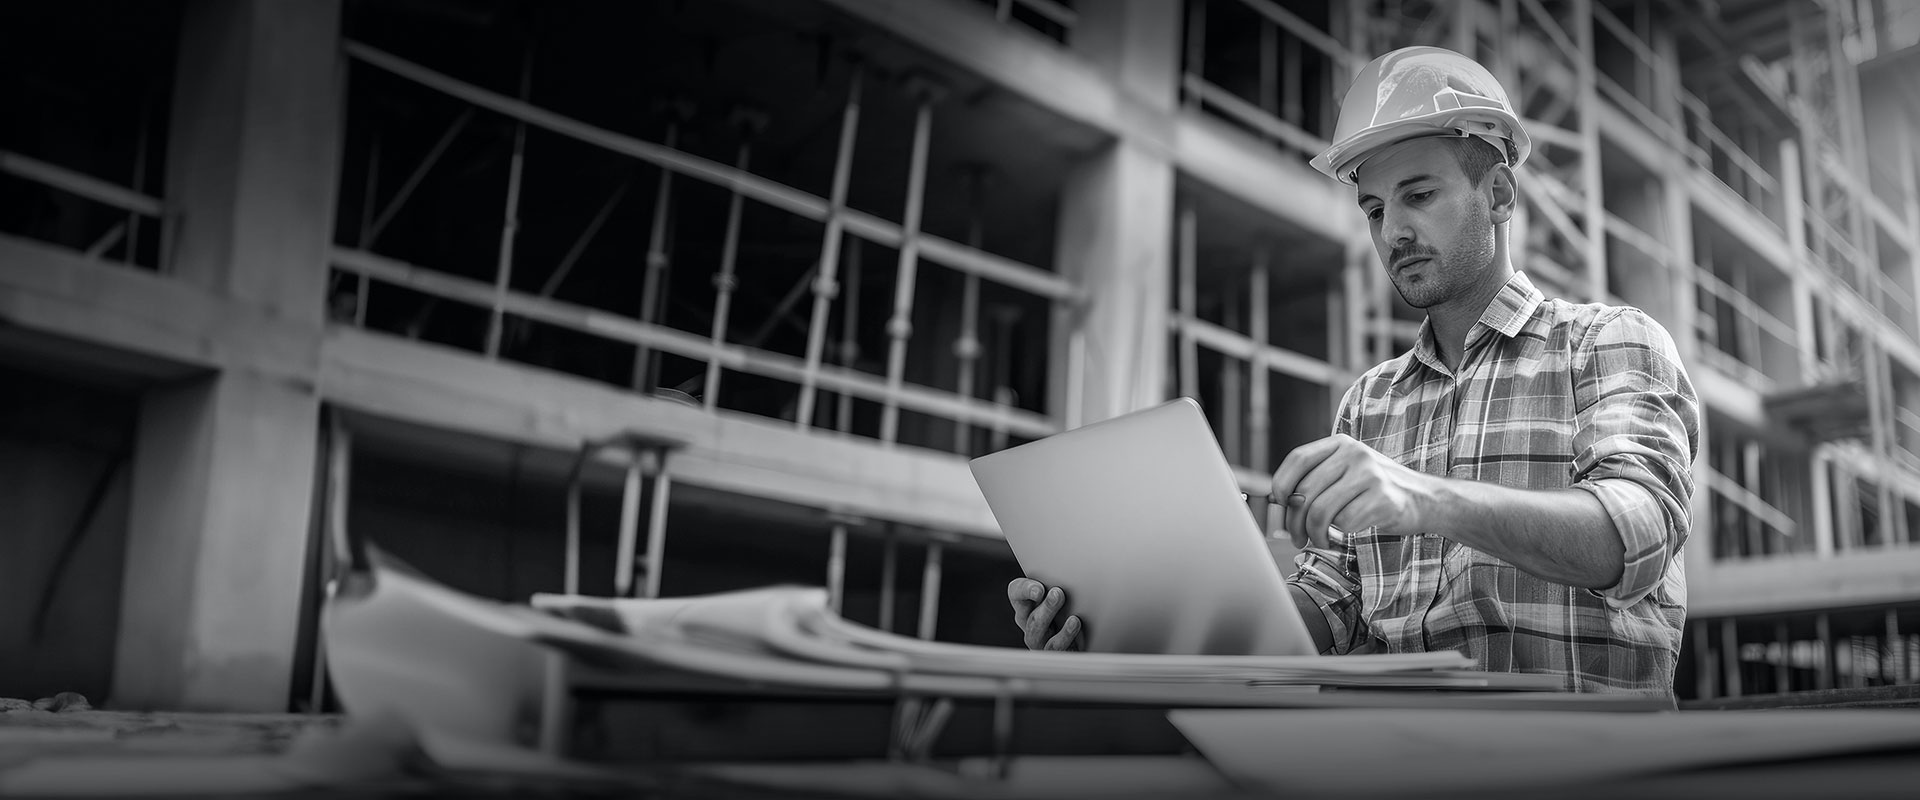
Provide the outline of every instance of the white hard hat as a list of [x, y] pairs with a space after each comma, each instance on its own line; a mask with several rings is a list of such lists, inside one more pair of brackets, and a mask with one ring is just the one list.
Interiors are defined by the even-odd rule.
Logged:
[[1346, 184], [1356, 183], [1355, 173], [1361, 162], [1385, 146], [1422, 136], [1472, 136], [1490, 141], [1517, 168], [1531, 153], [1531, 143], [1501, 86], [1485, 67], [1461, 54], [1437, 47], [1418, 46], [1399, 49], [1378, 57], [1364, 67], [1346, 93], [1337, 119], [1332, 146], [1309, 162], [1316, 170]]

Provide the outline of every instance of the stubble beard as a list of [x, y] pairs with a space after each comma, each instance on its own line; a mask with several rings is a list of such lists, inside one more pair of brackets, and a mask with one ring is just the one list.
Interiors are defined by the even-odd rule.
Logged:
[[1476, 202], [1470, 211], [1464, 231], [1469, 238], [1457, 241], [1456, 246], [1447, 252], [1437, 252], [1430, 256], [1432, 260], [1416, 280], [1399, 274], [1389, 263], [1389, 279], [1405, 302], [1413, 308], [1424, 310], [1467, 293], [1475, 282], [1472, 278], [1485, 271], [1492, 262], [1495, 250], [1495, 235], [1489, 211]]

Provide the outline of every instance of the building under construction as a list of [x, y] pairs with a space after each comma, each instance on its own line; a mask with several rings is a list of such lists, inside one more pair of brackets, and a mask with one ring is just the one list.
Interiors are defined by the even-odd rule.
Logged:
[[0, 492], [9, 556], [0, 561], [0, 697], [78, 690], [122, 708], [297, 709], [329, 706], [316, 621], [336, 539], [377, 546], [460, 590], [515, 601], [541, 590], [659, 597], [778, 583], [822, 584], [848, 619], [925, 638], [1017, 645], [1001, 587], [1019, 572], [965, 466], [968, 458], [1183, 395], [1199, 398], [1244, 486], [1258, 490], [1291, 447], [1326, 434], [1335, 402], [1360, 372], [1410, 346], [1421, 317], [1385, 281], [1349, 192], [1311, 170], [1350, 77], [1375, 54], [1410, 44], [1440, 44], [1488, 64], [1517, 102], [1536, 146], [1511, 234], [1517, 264], [1550, 296], [1638, 305], [1672, 331], [1706, 409], [1687, 561], [1691, 609], [1678, 689], [1683, 700], [1920, 682], [1920, 14], [1893, 0], [1468, 0], [997, 0], [573, 3], [503, 0], [86, 2], [0, 10], [8, 108], [0, 128]]

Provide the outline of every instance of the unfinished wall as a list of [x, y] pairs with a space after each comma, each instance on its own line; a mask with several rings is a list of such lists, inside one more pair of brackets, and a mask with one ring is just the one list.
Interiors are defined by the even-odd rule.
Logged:
[[128, 390], [102, 387], [66, 377], [0, 366], [0, 460], [0, 538], [6, 555], [0, 559], [0, 697], [35, 699], [61, 691], [78, 691], [97, 703], [105, 700], [113, 673], [119, 615], [120, 579], [126, 544], [131, 454], [138, 397]]

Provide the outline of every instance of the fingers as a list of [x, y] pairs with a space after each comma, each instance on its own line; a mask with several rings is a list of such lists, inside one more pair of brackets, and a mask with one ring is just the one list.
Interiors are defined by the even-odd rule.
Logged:
[[1359, 511], [1359, 500], [1367, 491], [1368, 485], [1358, 480], [1343, 480], [1336, 483], [1314, 496], [1305, 515], [1306, 532], [1315, 546], [1327, 549], [1330, 545], [1329, 528], [1335, 526], [1343, 513], [1350, 508]]
[[1284, 502], [1290, 495], [1299, 491], [1296, 487], [1300, 480], [1340, 448], [1342, 440], [1348, 438], [1336, 435], [1302, 445], [1289, 453], [1276, 470], [1272, 479], [1270, 496], [1277, 502]]
[[1081, 632], [1082, 624], [1079, 617], [1071, 614], [1062, 625], [1060, 631], [1047, 640], [1044, 649], [1049, 650], [1070, 650], [1077, 649], [1078, 639]]
[[1026, 616], [1042, 598], [1046, 590], [1045, 585], [1031, 578], [1020, 577], [1012, 580], [1007, 586], [1007, 595], [1010, 605], [1014, 609], [1016, 624], [1023, 624]]
[[1029, 649], [1035, 650], [1048, 649], [1047, 644], [1054, 634], [1053, 627], [1054, 619], [1065, 601], [1064, 593], [1058, 586], [1048, 590], [1039, 604], [1033, 607], [1024, 620], [1017, 620], [1023, 632], [1023, 641]]
[[1323, 496], [1338, 487], [1347, 475], [1347, 464], [1344, 459], [1330, 458], [1321, 462], [1308, 474], [1300, 479], [1289, 499], [1288, 529], [1297, 542], [1303, 539], [1325, 541], [1325, 526], [1316, 523], [1314, 512], [1318, 509], [1324, 511]]

